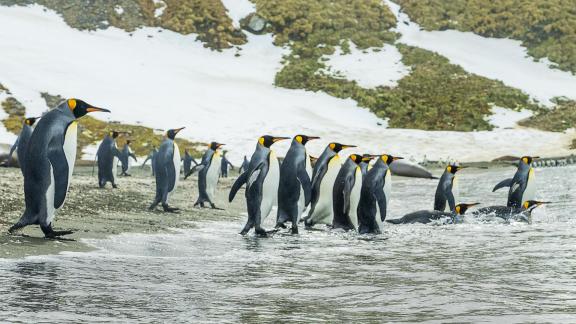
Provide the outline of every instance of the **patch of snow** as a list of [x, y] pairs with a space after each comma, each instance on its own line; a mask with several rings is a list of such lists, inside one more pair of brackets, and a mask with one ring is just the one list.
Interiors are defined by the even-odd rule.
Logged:
[[100, 144], [100, 142], [97, 142], [99, 143], [89, 145], [83, 148], [82, 153], [81, 159], [83, 160], [90, 161], [94, 161], [97, 153], [98, 148]]
[[490, 124], [498, 128], [515, 128], [518, 122], [532, 116], [533, 112], [529, 110], [524, 109], [520, 111], [515, 111], [511, 109], [500, 107], [495, 106], [491, 109], [493, 114], [487, 118]]
[[166, 4], [164, 1], [160, 0], [153, 0], [153, 3], [156, 5], [160, 4], [161, 5], [157, 7], [154, 12], [154, 16], [157, 18], [161, 16], [166, 8]]
[[248, 0], [222, 0], [223, 5], [225, 6], [228, 12], [228, 16], [233, 20], [233, 24], [235, 28], [240, 28], [240, 20], [256, 10], [255, 4]]
[[396, 31], [402, 34], [399, 41], [406, 44], [419, 47], [436, 52], [446, 57], [453, 63], [463, 67], [466, 71], [492, 79], [500, 80], [509, 86], [517, 88], [522, 90], [541, 103], [549, 106], [553, 105], [551, 98], [558, 96], [565, 96], [576, 100], [576, 77], [570, 73], [550, 68], [548, 60], [535, 61], [532, 57], [528, 56], [526, 48], [521, 46], [521, 42], [516, 40], [489, 38], [480, 36], [470, 32], [462, 32], [454, 30], [438, 31], [426, 31], [421, 29], [419, 25], [411, 21], [398, 5], [389, 0], [383, 0], [397, 17], [398, 22]]
[[350, 54], [343, 55], [341, 48], [337, 47], [333, 55], [324, 57], [329, 59], [324, 63], [331, 68], [330, 71], [339, 71], [349, 80], [355, 80], [361, 87], [368, 88], [373, 88], [379, 86], [388, 86], [392, 87], [396, 86], [398, 80], [409, 74], [410, 68], [406, 67], [401, 61], [402, 57], [398, 49], [394, 46], [387, 44], [377, 52], [370, 49], [366, 51], [358, 49], [354, 43], [350, 43]]
[[121, 6], [117, 5], [114, 8], [115, 12], [119, 15], [122, 15], [124, 13], [124, 9]]

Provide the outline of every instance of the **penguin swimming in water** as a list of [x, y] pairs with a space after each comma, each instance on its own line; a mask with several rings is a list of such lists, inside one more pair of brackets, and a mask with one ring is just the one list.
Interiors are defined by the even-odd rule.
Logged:
[[233, 170], [234, 170], [234, 166], [232, 164], [226, 157], [226, 151], [223, 151], [221, 161], [221, 175], [223, 178], [227, 178], [228, 176], [228, 167], [229, 167]]
[[144, 161], [141, 166], [141, 168], [143, 168], [148, 160], [152, 161], [151, 162], [151, 166], [152, 174], [153, 177], [155, 175], [154, 166], [154, 162], [156, 155], [158, 151], [156, 148], [156, 147], [153, 146], [152, 150]]
[[449, 211], [454, 212], [456, 205], [456, 199], [454, 193], [458, 191], [457, 188], [457, 180], [456, 175], [457, 171], [465, 168], [464, 166], [460, 166], [455, 164], [451, 164], [446, 167], [440, 179], [436, 189], [434, 205], [434, 210], [439, 211]]
[[239, 170], [239, 172], [240, 174], [244, 172], [248, 169], [249, 163], [249, 161], [245, 155], [244, 158], [244, 159], [242, 164]]
[[357, 211], [361, 191], [363, 174], [360, 164], [367, 158], [369, 162], [371, 157], [365, 157], [355, 154], [351, 154], [346, 160], [340, 169], [334, 184], [333, 193], [333, 208], [334, 216], [332, 225], [333, 229], [356, 230], [358, 226]]
[[216, 142], [212, 142], [209, 147], [203, 155], [201, 163], [193, 168], [191, 171], [192, 174], [196, 168], [199, 168], [198, 178], [199, 196], [194, 206], [199, 206], [203, 208], [205, 203], [208, 202], [212, 209], [218, 209], [214, 203], [216, 187], [220, 176], [221, 158], [220, 147], [224, 145]]
[[10, 233], [29, 225], [39, 224], [46, 238], [53, 238], [73, 233], [69, 231], [53, 231], [52, 224], [56, 213], [64, 204], [75, 164], [77, 148], [77, 120], [90, 112], [110, 112], [109, 110], [95, 107], [77, 99], [68, 99], [55, 108], [44, 115], [38, 123], [28, 142], [25, 156], [24, 175], [25, 210], [19, 221], [9, 229]]
[[120, 153], [116, 146], [116, 139], [119, 135], [118, 131], [113, 131], [107, 134], [99, 146], [96, 156], [98, 167], [98, 182], [100, 188], [104, 188], [107, 182], [111, 182], [113, 188], [118, 188], [115, 182], [117, 170], [117, 164], [121, 154]]
[[540, 157], [523, 156], [518, 163], [518, 168], [513, 178], [503, 180], [494, 187], [493, 192], [504, 187], [510, 187], [508, 195], [507, 207], [521, 208], [524, 201], [534, 200], [535, 194], [535, 178], [534, 169], [531, 167], [533, 160]]
[[[367, 173], [362, 182], [361, 193], [357, 211], [358, 219], [358, 233], [363, 234], [371, 233], [374, 234], [381, 234], [380, 228], [382, 224], [386, 219], [388, 203], [391, 195], [391, 173], [389, 166], [392, 162], [403, 158], [384, 154], [379, 158], [371, 169]], [[378, 210], [381, 215], [376, 215]]]
[[531, 214], [533, 210], [539, 206], [546, 204], [550, 204], [552, 202], [529, 200], [524, 202], [520, 208], [503, 206], [492, 206], [481, 208], [473, 212], [472, 215], [476, 217], [480, 217], [484, 218], [489, 217], [497, 217], [502, 219], [506, 221], [511, 221], [511, 220], [529, 223], [531, 223]]
[[166, 136], [159, 149], [153, 164], [153, 168], [155, 169], [156, 189], [156, 193], [154, 201], [149, 208], [149, 210], [154, 210], [159, 203], [161, 203], [164, 211], [167, 212], [178, 212], [180, 208], [173, 208], [168, 205], [168, 200], [170, 196], [176, 189], [178, 184], [180, 167], [181, 161], [179, 147], [175, 141], [175, 137], [184, 127], [176, 129], [171, 129], [167, 131]]
[[452, 224], [463, 223], [463, 217], [467, 210], [471, 207], [479, 204], [480, 203], [474, 203], [468, 204], [462, 203], [457, 205], [456, 205], [453, 212], [449, 212], [436, 210], [423, 210], [414, 212], [407, 214], [401, 218], [395, 219], [386, 220], [386, 222], [393, 224], [413, 224], [418, 223], [423, 224], [427, 224], [434, 221], [444, 221], [445, 223]]
[[135, 155], [131, 150], [130, 147], [131, 141], [127, 140], [125, 145], [124, 145], [123, 149], [120, 153], [120, 159], [122, 170], [122, 171], [121, 175], [126, 176], [131, 176], [128, 173], [131, 167], [130, 162], [130, 157], [137, 163], [137, 159]]
[[232, 187], [229, 196], [229, 201], [232, 202], [238, 190], [246, 183], [246, 188], [245, 192], [248, 216], [247, 223], [240, 233], [242, 235], [247, 234], [251, 228], [255, 228], [256, 235], [264, 236], [268, 235], [262, 227], [262, 223], [269, 214], [277, 197], [280, 178], [280, 164], [275, 153], [270, 147], [275, 143], [282, 140], [288, 139], [288, 137], [277, 137], [266, 135], [259, 138], [255, 151], [251, 158], [248, 169], [237, 178]]
[[293, 139], [290, 147], [280, 167], [278, 194], [277, 227], [283, 227], [286, 222], [290, 221], [292, 234], [298, 234], [298, 223], [302, 214], [310, 202], [311, 194], [311, 184], [310, 175], [306, 168], [311, 168], [310, 161], [305, 145], [311, 140], [318, 139], [318, 137], [302, 135], [296, 135]]
[[34, 129], [35, 122], [40, 118], [32, 117], [30, 118], [26, 118], [23, 123], [22, 129], [17, 139], [11, 148], [9, 153], [8, 160], [10, 160], [14, 151], [16, 150], [19, 164], [22, 174], [24, 174], [24, 164], [26, 160], [25, 156], [26, 152], [26, 148], [29, 140]]
[[196, 167], [198, 164], [194, 158], [190, 155], [188, 149], [185, 149], [184, 156], [182, 159], [183, 165], [184, 176], [188, 175], [191, 171], [192, 167], [192, 164], [193, 162]]
[[314, 165], [312, 179], [312, 185], [311, 208], [309, 214], [304, 219], [306, 227], [311, 227], [317, 224], [322, 224], [331, 225], [333, 221], [333, 192], [334, 182], [340, 169], [342, 163], [338, 154], [343, 149], [356, 147], [352, 145], [345, 145], [338, 143], [330, 143], [325, 149]]

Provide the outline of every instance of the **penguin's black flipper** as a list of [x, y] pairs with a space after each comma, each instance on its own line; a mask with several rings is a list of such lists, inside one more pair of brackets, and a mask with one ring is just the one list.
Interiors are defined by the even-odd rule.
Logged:
[[386, 212], [387, 204], [385, 194], [383, 188], [383, 186], [378, 186], [378, 188], [375, 192], [375, 197], [377, 201], [379, 207], [381, 220], [383, 222], [385, 222], [387, 210]]
[[354, 177], [347, 177], [345, 180], [343, 192], [343, 211], [341, 211], [345, 214], [349, 214], [350, 204], [350, 198], [352, 189], [354, 185], [355, 180]]
[[298, 172], [297, 177], [301, 184], [304, 192], [305, 200], [305, 206], [307, 206], [310, 204], [311, 200], [312, 185], [309, 177], [307, 172], [306, 172], [305, 168], [300, 168]]
[[58, 209], [62, 206], [66, 197], [68, 186], [69, 168], [65, 153], [62, 144], [54, 142], [62, 139], [55, 137], [48, 146], [48, 158], [52, 168], [54, 183], [54, 208]]
[[248, 172], [244, 172], [238, 177], [232, 186], [232, 187], [229, 194], [229, 202], [232, 202], [238, 190], [247, 182], [248, 176]]
[[[176, 172], [175, 168], [174, 163], [167, 163], [166, 167], [167, 175], [168, 187], [168, 191], [166, 192], [170, 192], [174, 189], [176, 177]], [[172, 161], [172, 160], [173, 159], [169, 160]]]
[[[312, 183], [311, 199], [311, 203], [314, 204], [318, 201], [320, 193], [320, 187], [321, 181], [325, 175], [328, 169], [328, 163], [323, 163], [325, 164], [320, 164], [317, 169], [313, 170], [316, 171], [313, 176]], [[309, 214], [313, 214], [311, 209]]]
[[[12, 157], [13, 153], [16, 149], [18, 146], [20, 138], [20, 136], [18, 136], [18, 137], [11, 148], [8, 156], [8, 160], [9, 162]], [[20, 156], [19, 158], [21, 158]]]
[[449, 188], [446, 193], [446, 198], [448, 202], [451, 213], [455, 211], [456, 204], [455, 203], [455, 198], [451, 189], [452, 188]]
[[493, 193], [494, 192], [504, 187], [511, 187], [513, 183], [513, 179], [511, 178], [507, 178], [509, 179], [506, 179], [497, 184], [493, 189]]
[[395, 219], [392, 219], [384, 220], [388, 223], [395, 224], [403, 224], [404, 222], [404, 218], [399, 218]]

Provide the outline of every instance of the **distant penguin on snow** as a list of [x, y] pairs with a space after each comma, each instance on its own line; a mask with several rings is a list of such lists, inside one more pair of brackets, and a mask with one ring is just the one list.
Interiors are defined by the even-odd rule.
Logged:
[[19, 164], [22, 174], [24, 174], [24, 168], [26, 149], [29, 140], [31, 136], [35, 126], [36, 121], [40, 118], [32, 117], [30, 118], [26, 118], [23, 123], [22, 129], [17, 139], [11, 148], [9, 154], [8, 160], [10, 160], [14, 151], [16, 150], [18, 156], [18, 160]]
[[192, 174], [196, 168], [199, 168], [198, 178], [199, 196], [194, 206], [199, 206], [203, 208], [205, 203], [209, 203], [212, 209], [218, 209], [214, 203], [217, 184], [221, 173], [221, 154], [220, 149], [224, 144], [212, 142], [204, 154], [201, 163], [193, 168], [191, 171]]
[[25, 210], [23, 215], [18, 222], [9, 229], [10, 233], [28, 225], [38, 224], [47, 238], [53, 238], [73, 233], [70, 231], [54, 231], [51, 226], [56, 213], [64, 204], [72, 176], [76, 158], [77, 144], [77, 119], [91, 112], [109, 112], [109, 110], [94, 107], [81, 100], [69, 99], [44, 115], [37, 125], [29, 140], [25, 156], [24, 176]]

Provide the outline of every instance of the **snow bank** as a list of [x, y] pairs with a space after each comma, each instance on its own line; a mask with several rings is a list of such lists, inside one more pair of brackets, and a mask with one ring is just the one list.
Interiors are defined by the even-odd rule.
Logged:
[[507, 108], [499, 107], [495, 106], [491, 109], [493, 114], [487, 118], [490, 124], [498, 128], [513, 128], [517, 127], [517, 123], [522, 120], [526, 119], [532, 116], [534, 112], [527, 110], [515, 111]]
[[233, 20], [233, 24], [236, 28], [240, 28], [240, 20], [245, 17], [249, 14], [256, 11], [255, 5], [248, 0], [222, 0], [222, 2], [228, 11], [228, 16]]
[[533, 98], [546, 105], [552, 105], [550, 99], [557, 96], [565, 96], [576, 100], [576, 77], [570, 73], [550, 68], [548, 59], [535, 62], [527, 53], [526, 48], [522, 47], [520, 41], [506, 39], [486, 38], [470, 32], [461, 32], [453, 30], [439, 31], [427, 31], [421, 30], [419, 25], [411, 21], [409, 17], [400, 10], [400, 6], [388, 0], [384, 0], [398, 19], [396, 31], [402, 34], [399, 42], [437, 52], [446, 57], [455, 64], [459, 65], [468, 71], [488, 78], [500, 80], [507, 85], [523, 90]]
[[330, 67], [332, 72], [338, 71], [349, 80], [354, 80], [361, 86], [365, 88], [373, 88], [379, 86], [388, 86], [392, 87], [396, 85], [398, 80], [409, 74], [410, 69], [401, 62], [402, 56], [396, 47], [391, 45], [387, 44], [377, 52], [370, 49], [365, 51], [357, 49], [356, 45], [351, 43], [350, 49], [352, 53], [343, 55], [341, 48], [338, 47], [333, 55], [324, 57], [329, 59], [324, 63]]

